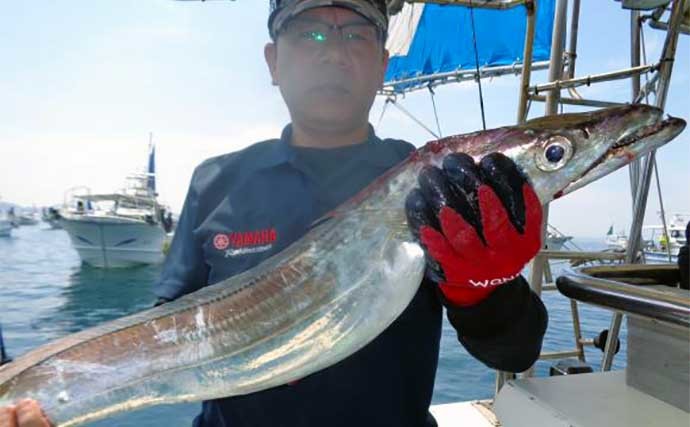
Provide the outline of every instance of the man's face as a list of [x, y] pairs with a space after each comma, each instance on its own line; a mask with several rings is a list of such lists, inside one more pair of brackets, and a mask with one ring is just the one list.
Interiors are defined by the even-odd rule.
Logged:
[[318, 130], [335, 132], [351, 130], [367, 123], [369, 112], [377, 91], [381, 87], [388, 60], [388, 54], [382, 47], [382, 41], [372, 23], [360, 15], [348, 9], [335, 7], [322, 7], [308, 10], [290, 20], [279, 34], [275, 44], [268, 44], [265, 49], [265, 55], [274, 83], [279, 86], [293, 120]]

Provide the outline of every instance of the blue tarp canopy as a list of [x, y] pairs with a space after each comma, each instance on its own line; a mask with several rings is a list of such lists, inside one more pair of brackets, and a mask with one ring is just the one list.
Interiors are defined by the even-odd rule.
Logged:
[[[392, 18], [389, 39], [387, 44], [391, 57], [385, 80], [386, 89], [400, 93], [429, 84], [437, 74], [475, 69], [475, 56], [470, 8], [463, 6], [416, 3], [405, 5], [402, 11]], [[493, 67], [511, 66], [522, 62], [526, 24], [526, 10], [523, 5], [506, 10], [482, 9], [475, 8], [473, 12], [479, 62], [482, 72]], [[537, 9], [537, 24], [533, 52], [533, 62], [549, 60], [555, 0], [540, 0]], [[396, 82], [422, 77], [418, 82], [411, 81], [401, 84]]]

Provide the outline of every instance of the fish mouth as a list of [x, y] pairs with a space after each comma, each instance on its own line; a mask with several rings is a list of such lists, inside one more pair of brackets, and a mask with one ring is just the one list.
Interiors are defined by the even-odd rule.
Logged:
[[607, 150], [586, 169], [579, 179], [575, 180], [562, 191], [559, 196], [572, 192], [614, 171], [638, 158], [647, 154], [672, 140], [683, 131], [686, 125], [685, 120], [669, 116], [664, 120], [659, 120], [650, 124], [638, 126], [624, 133], [609, 146]]
[[648, 138], [660, 133], [670, 126], [673, 126], [673, 122], [678, 119], [670, 116], [665, 120], [661, 120], [650, 125], [640, 127], [629, 132], [621, 136], [609, 149], [606, 154], [602, 157], [601, 162], [608, 155], [620, 150], [646, 138]]

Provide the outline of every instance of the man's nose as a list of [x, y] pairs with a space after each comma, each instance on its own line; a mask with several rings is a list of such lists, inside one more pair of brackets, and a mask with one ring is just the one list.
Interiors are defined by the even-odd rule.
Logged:
[[350, 57], [350, 53], [347, 47], [347, 43], [343, 39], [342, 35], [334, 32], [321, 47], [320, 52], [320, 60], [324, 63], [329, 63], [344, 67], [349, 66], [351, 58]]

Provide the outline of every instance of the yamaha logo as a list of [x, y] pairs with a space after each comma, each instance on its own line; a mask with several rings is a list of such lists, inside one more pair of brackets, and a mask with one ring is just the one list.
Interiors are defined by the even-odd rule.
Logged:
[[240, 231], [225, 233], [219, 233], [214, 236], [213, 241], [213, 245], [215, 249], [225, 252], [225, 257], [233, 257], [246, 254], [262, 252], [271, 249], [273, 245], [277, 240], [277, 231], [273, 228], [249, 231]]
[[218, 234], [214, 237], [213, 241], [214, 247], [219, 250], [223, 250], [227, 249], [230, 244], [230, 240], [228, 236], [225, 234]]

